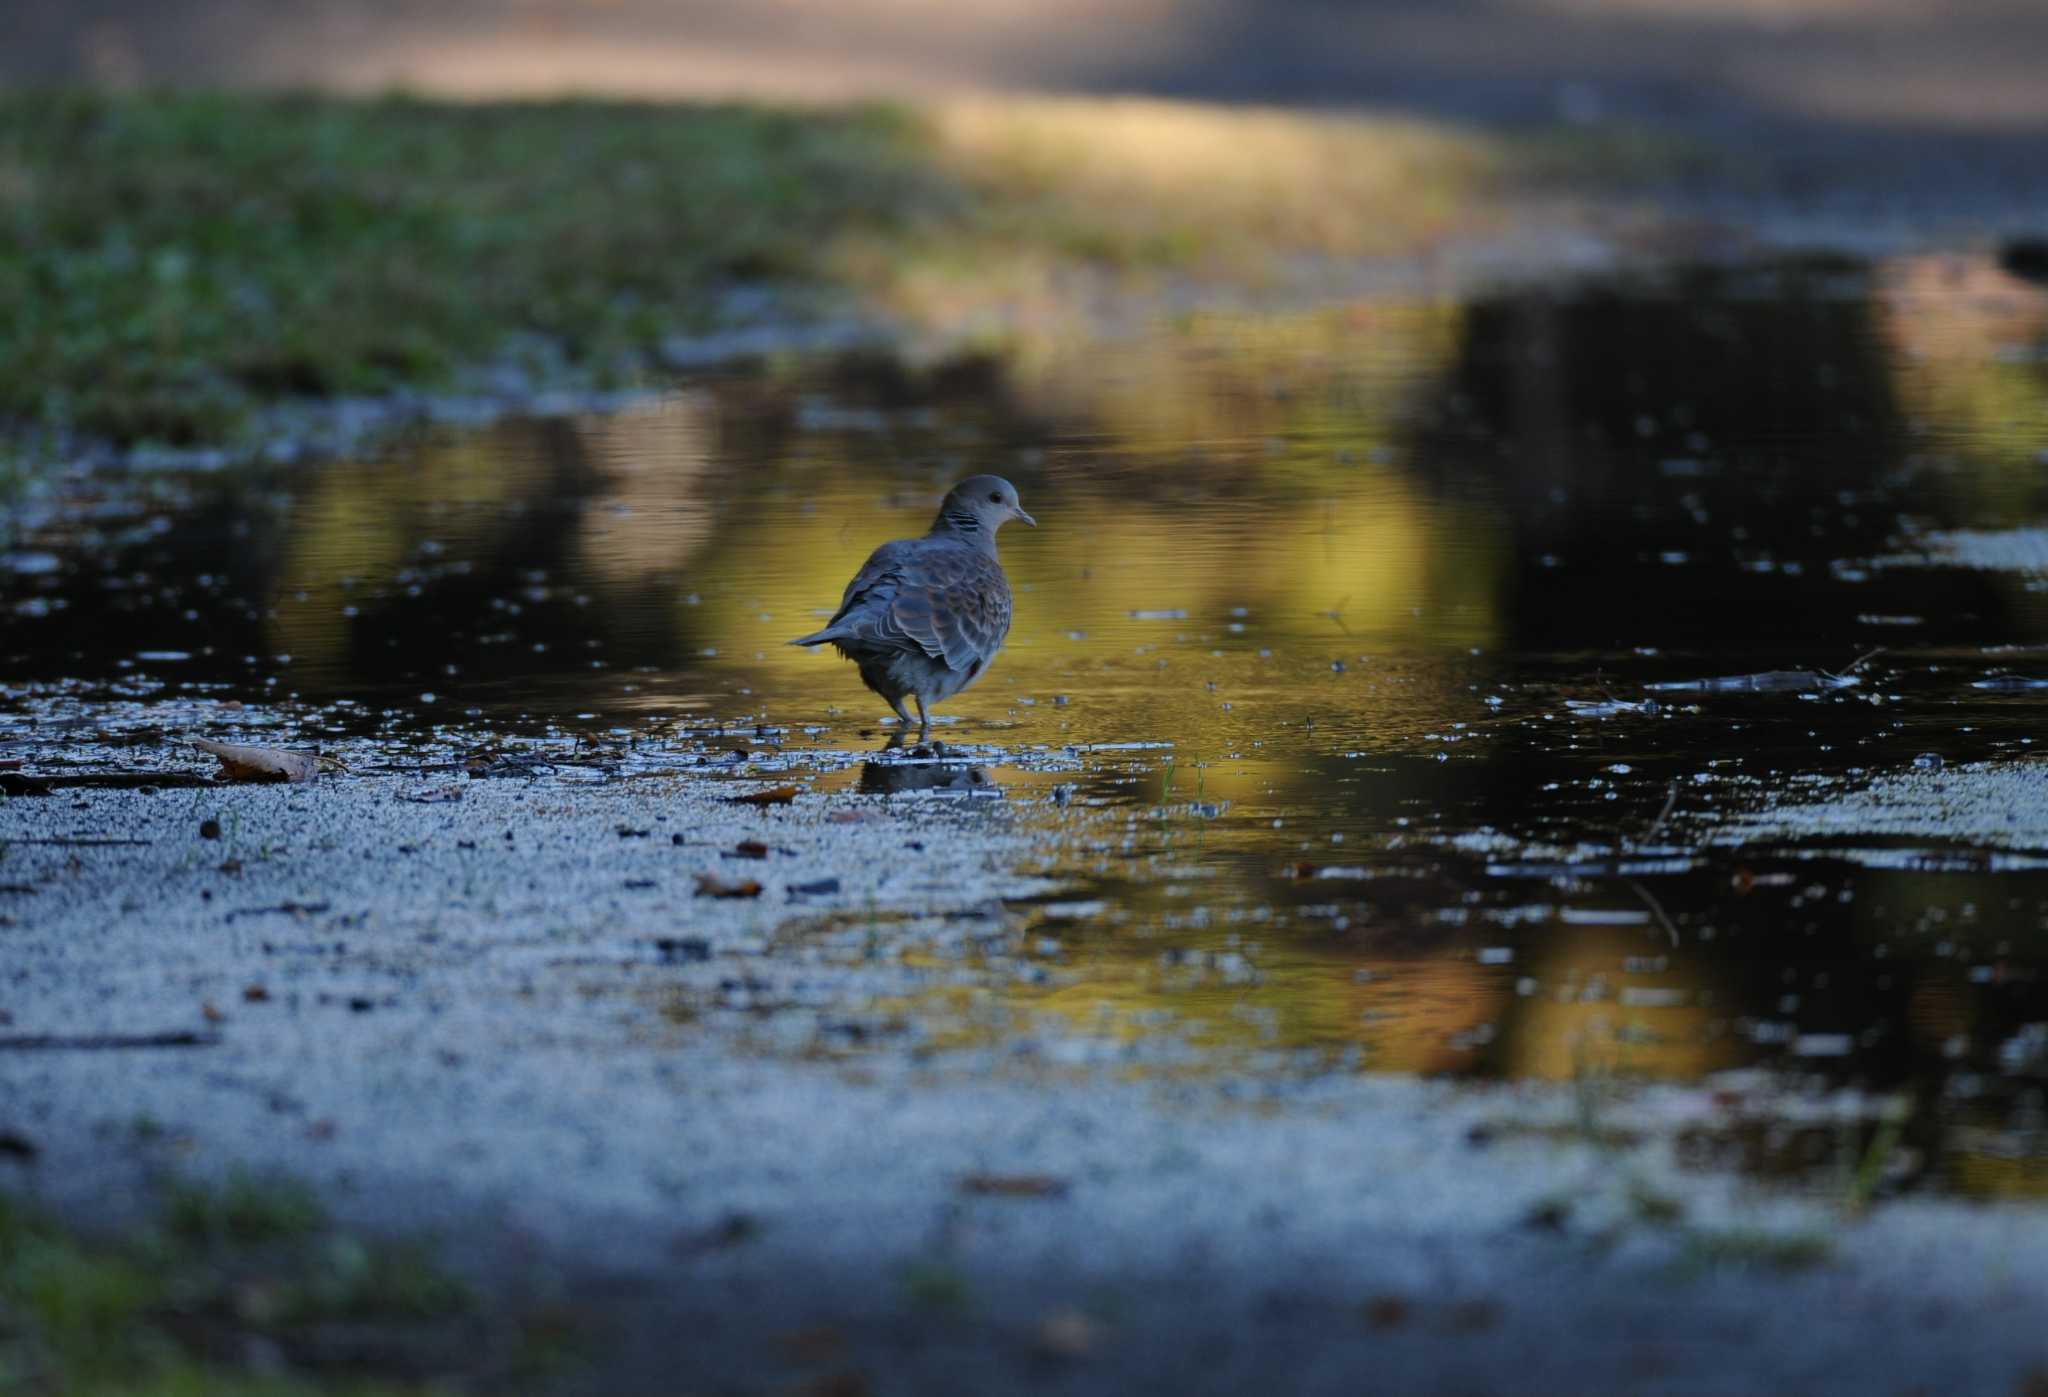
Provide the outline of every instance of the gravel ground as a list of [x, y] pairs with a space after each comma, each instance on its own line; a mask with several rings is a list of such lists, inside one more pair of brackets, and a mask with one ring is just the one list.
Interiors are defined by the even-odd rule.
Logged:
[[[487, 1294], [584, 1306], [607, 1336], [561, 1386], [576, 1391], [1139, 1391], [1446, 1392], [2017, 1392], [2048, 1367], [2048, 1217], [2016, 1207], [1905, 1200], [1853, 1215], [1827, 1195], [1783, 1196], [1681, 1167], [1674, 1134], [1758, 1083], [1600, 1093], [1560, 1087], [1483, 1088], [1344, 1075], [1260, 1082], [1197, 1074], [1141, 1076], [1077, 1055], [954, 1050], [876, 1025], [872, 1001], [1021, 969], [1010, 900], [1054, 891], [1036, 874], [1092, 817], [998, 800], [947, 801], [806, 792], [784, 807], [730, 804], [750, 784], [664, 774], [600, 783], [557, 776], [444, 785], [405, 778], [327, 775], [307, 786], [72, 792], [0, 804], [7, 909], [0, 1123], [41, 1150], [15, 1182], [79, 1220], [119, 1222], [166, 1159], [201, 1176], [249, 1165], [308, 1178], [349, 1222], [402, 1234], [430, 1228]], [[200, 1044], [116, 1050], [22, 1046], [29, 1037], [191, 1032]], [[697, 874], [762, 883], [755, 898], [694, 896]], [[745, 839], [768, 845], [764, 859], [727, 856]]]

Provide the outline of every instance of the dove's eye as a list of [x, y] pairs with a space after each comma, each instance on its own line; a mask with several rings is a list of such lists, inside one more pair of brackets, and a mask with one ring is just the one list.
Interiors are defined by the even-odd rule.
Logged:
[[1002, 499], [1001, 491], [990, 492], [989, 499], [992, 502], [1000, 503]]

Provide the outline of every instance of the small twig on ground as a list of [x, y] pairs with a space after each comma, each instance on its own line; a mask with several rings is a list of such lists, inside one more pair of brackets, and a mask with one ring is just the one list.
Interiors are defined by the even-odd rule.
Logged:
[[1334, 606], [1320, 614], [1331, 620], [1347, 635], [1351, 634], [1344, 622], [1344, 610], [1351, 598], [1351, 594], [1347, 594]]
[[244, 916], [275, 914], [296, 915], [307, 915], [325, 912], [330, 909], [330, 903], [324, 901], [312, 903], [302, 903], [294, 901], [287, 901], [276, 905], [252, 907], [231, 910], [226, 915], [226, 920], [231, 921]]
[[217, 1033], [185, 1030], [146, 1034], [63, 1035], [0, 1035], [0, 1051], [71, 1050], [112, 1050], [142, 1048], [215, 1046], [221, 1041]]
[[46, 837], [42, 838], [16, 838], [3, 841], [10, 844], [72, 847], [98, 847], [149, 846], [153, 841], [144, 839], [101, 837]]
[[1645, 842], [1654, 837], [1662, 827], [1675, 808], [1679, 790], [1679, 781], [1675, 778], [1669, 786], [1666, 799], [1659, 812], [1636, 843]]
[[1674, 948], [1680, 945], [1680, 936], [1661, 904], [1640, 880], [1630, 876], [1624, 880], [1646, 905], [1667, 933]]
[[1884, 653], [1887, 647], [1877, 647], [1858, 658], [1839, 672], [1821, 671], [1833, 678], [1844, 678], [1855, 673], [1871, 660]]

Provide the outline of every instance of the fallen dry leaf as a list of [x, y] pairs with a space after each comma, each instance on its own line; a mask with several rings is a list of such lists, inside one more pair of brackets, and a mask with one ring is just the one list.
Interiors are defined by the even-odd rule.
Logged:
[[820, 1375], [800, 1380], [788, 1390], [796, 1397], [869, 1397], [871, 1388], [863, 1373], [849, 1370]]
[[770, 851], [766, 844], [756, 840], [745, 840], [737, 844], [732, 852], [738, 858], [757, 860], [766, 860]]
[[844, 1331], [830, 1324], [822, 1324], [789, 1332], [779, 1337], [779, 1344], [792, 1360], [799, 1363], [819, 1363], [831, 1361], [843, 1355], [848, 1348], [847, 1337]]
[[221, 764], [222, 774], [230, 781], [308, 782], [314, 778], [319, 768], [318, 758], [311, 754], [283, 750], [226, 744], [198, 738], [193, 745], [202, 752], [215, 756]]
[[791, 804], [800, 792], [800, 787], [793, 785], [784, 785], [753, 793], [730, 798], [733, 803], [741, 803], [757, 805]]
[[978, 1196], [1053, 1198], [1064, 1196], [1069, 1186], [1065, 1180], [1045, 1175], [1020, 1175], [974, 1174], [962, 1178], [960, 1186], [963, 1192]]
[[695, 895], [722, 898], [751, 898], [759, 896], [763, 889], [762, 885], [756, 880], [729, 881], [715, 874], [697, 874]]
[[1100, 1338], [1099, 1327], [1088, 1315], [1073, 1307], [1061, 1307], [1048, 1313], [1041, 1319], [1036, 1338], [1039, 1351], [1058, 1357], [1074, 1359], [1084, 1357], [1095, 1348]]
[[269, 1001], [271, 996], [266, 987], [259, 983], [252, 983], [243, 990], [242, 997], [245, 1002], [257, 1003]]
[[1371, 1299], [1364, 1305], [1364, 1318], [1371, 1327], [1378, 1329], [1395, 1328], [1406, 1322], [1410, 1315], [1412, 1307], [1407, 1299], [1398, 1295], [1384, 1294]]

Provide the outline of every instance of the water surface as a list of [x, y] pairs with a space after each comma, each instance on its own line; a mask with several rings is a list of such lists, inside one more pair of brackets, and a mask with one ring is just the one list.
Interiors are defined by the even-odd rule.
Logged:
[[885, 709], [836, 658], [783, 644], [815, 626], [876, 542], [921, 531], [945, 486], [977, 470], [1010, 476], [1042, 527], [1002, 535], [1018, 605], [1010, 646], [937, 734], [975, 761], [953, 790], [1067, 834], [1047, 862], [1067, 891], [1013, 911], [1042, 970], [883, 1008], [925, 1022], [937, 1044], [1055, 1043], [1151, 1070], [1357, 1070], [1561, 1079], [1633, 1074], [1679, 1079], [1750, 1066], [1904, 1093], [1926, 1170], [1984, 1192], [2048, 1188], [2037, 1124], [2048, 1045], [2038, 984], [2048, 907], [2048, 819], [2019, 810], [2013, 837], [1756, 824], [1757, 812], [1855, 790], [1882, 775], [2032, 758], [2048, 677], [2048, 474], [2048, 294], [1976, 258], [1698, 270], [1459, 302], [1396, 298], [1282, 316], [1191, 317], [1136, 340], [1044, 347], [924, 369], [876, 358], [752, 365], [656, 390], [625, 412], [421, 429], [371, 457], [320, 466], [86, 482], [19, 520], [5, 584], [8, 723], [33, 771], [114, 761], [105, 746], [263, 721], [305, 741], [375, 739], [394, 754], [536, 739], [705, 755], [739, 746], [826, 789], [917, 784], [859, 760], [883, 743]]

